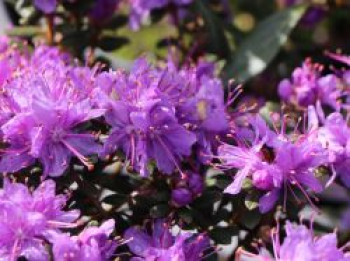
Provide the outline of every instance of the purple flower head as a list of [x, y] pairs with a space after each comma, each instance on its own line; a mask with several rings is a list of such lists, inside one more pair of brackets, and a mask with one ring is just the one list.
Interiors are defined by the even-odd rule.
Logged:
[[57, 2], [57, 0], [34, 0], [34, 4], [37, 9], [38, 7], [38, 9], [46, 14], [49, 14], [54, 12], [56, 8]]
[[[76, 156], [85, 166], [92, 167], [84, 156], [99, 153], [100, 147], [95, 141], [94, 135], [79, 131], [81, 125], [94, 118], [101, 116], [105, 111], [98, 109], [94, 109], [88, 97], [88, 90], [82, 89], [75, 79], [76, 71], [66, 64], [66, 58], [58, 53], [52, 48], [37, 48], [30, 61], [31, 66], [6, 84], [1, 98], [6, 100], [11, 110], [3, 111], [4, 115], [12, 113], [12, 115], [4, 120], [1, 129], [4, 139], [8, 146], [2, 153], [0, 169], [4, 172], [14, 172], [30, 165], [37, 159], [42, 163], [45, 175], [57, 176], [63, 173], [72, 157]], [[46, 60], [39, 59], [42, 55]]]
[[350, 187], [350, 146], [350, 129], [347, 123], [341, 114], [336, 112], [331, 114], [326, 118], [322, 127], [320, 127], [317, 133], [317, 137], [320, 142], [326, 150], [328, 154], [328, 162], [332, 167], [334, 177], [338, 175], [344, 184], [348, 187]]
[[327, 105], [334, 109], [338, 110], [340, 105], [338, 101], [342, 94], [338, 87], [339, 79], [335, 75], [331, 74], [325, 76], [321, 76], [322, 66], [316, 64], [312, 64], [310, 60], [306, 60], [301, 67], [295, 69], [290, 80], [285, 78], [279, 85], [278, 88], [279, 95], [283, 101], [302, 107], [307, 107], [311, 105], [315, 105], [318, 101], [323, 105]]
[[214, 76], [214, 64], [207, 62], [199, 62], [197, 66], [188, 66], [178, 69], [174, 63], [170, 60], [166, 69], [161, 70], [161, 78], [159, 86], [161, 90], [172, 103], [175, 104], [176, 114], [182, 124], [188, 127], [191, 131], [195, 133], [197, 137], [197, 144], [196, 151], [201, 161], [207, 164], [210, 157], [215, 151], [218, 144], [217, 137], [227, 134], [229, 128], [228, 115], [226, 109], [227, 105], [225, 102], [222, 82]]
[[340, 261], [350, 260], [350, 258], [345, 255], [342, 250], [337, 247], [337, 239], [335, 233], [324, 235], [320, 237], [315, 237], [312, 230], [309, 229], [303, 225], [294, 225], [288, 222], [285, 228], [287, 234], [282, 245], [281, 243], [280, 245], [278, 232], [273, 237], [274, 248], [277, 255], [275, 259], [288, 260], [342, 260]]
[[35, 191], [31, 192], [25, 185], [12, 183], [6, 179], [4, 181], [4, 187], [0, 192], [0, 259], [7, 260], [15, 260], [21, 256], [26, 257], [29, 261], [34, 260], [49, 260], [48, 254], [45, 248], [45, 241], [42, 239], [50, 240], [51, 235], [57, 235], [61, 233], [60, 229], [77, 226], [73, 223], [79, 216], [79, 211], [62, 211], [65, 206], [67, 199], [66, 195], [55, 195], [55, 182], [48, 180], [43, 182]]
[[51, 239], [53, 246], [53, 255], [55, 260], [84, 261], [107, 261], [112, 257], [117, 246], [117, 243], [113, 240], [109, 239], [114, 229], [115, 224], [114, 220], [107, 220], [99, 227], [91, 227], [87, 228], [81, 232], [78, 236], [73, 236], [71, 237], [66, 234], [61, 234]]
[[109, 20], [114, 14], [120, 2], [120, 0], [97, 0], [91, 10], [89, 14], [90, 19], [91, 19], [97, 24], [102, 24]]
[[173, 190], [171, 196], [174, 203], [179, 206], [184, 206], [192, 202], [193, 198], [191, 191], [190, 191], [186, 188], [177, 188]]
[[169, 230], [168, 225], [161, 220], [156, 220], [153, 226], [152, 233], [149, 235], [146, 231], [139, 228], [129, 228], [125, 233], [124, 237], [131, 242], [127, 243], [131, 252], [138, 257], [131, 258], [136, 261], [146, 260], [156, 260], [163, 261], [168, 260], [191, 261], [196, 261], [200, 259], [204, 253], [210, 246], [209, 239], [205, 236], [201, 235], [195, 236], [191, 236], [191, 234], [187, 233], [180, 234], [174, 237]]
[[186, 172], [176, 179], [174, 179], [174, 184], [175, 182], [174, 188], [172, 191], [172, 201], [178, 206], [184, 206], [190, 203], [203, 192], [204, 186], [204, 180], [202, 176], [196, 173], [192, 172]]
[[129, 0], [130, 2], [130, 10], [131, 8], [130, 15], [130, 27], [134, 30], [138, 30], [143, 22], [148, 19], [151, 11], [157, 9], [163, 8], [171, 4], [177, 7], [182, 7], [192, 3], [193, 0]]
[[265, 193], [260, 199], [260, 212], [268, 212], [274, 205], [279, 198], [281, 189], [291, 190], [295, 187], [303, 192], [308, 200], [305, 187], [319, 193], [322, 189], [321, 183], [314, 176], [314, 170], [327, 162], [326, 156], [320, 143], [308, 137], [300, 136], [296, 139], [290, 137], [283, 132], [279, 134], [268, 130], [266, 125], [260, 120], [253, 118], [253, 123], [255, 138], [251, 139], [247, 132], [242, 132], [247, 137], [242, 140], [242, 136], [237, 138], [237, 145], [224, 144], [219, 147], [218, 152], [218, 157], [222, 162], [219, 166], [224, 169], [236, 169], [237, 173], [235, 175], [233, 183], [226, 188], [225, 192], [231, 194], [237, 194], [241, 191], [244, 181], [247, 179], [251, 180], [253, 186]]
[[335, 233], [323, 235], [319, 237], [315, 236], [312, 230], [303, 225], [297, 225], [287, 222], [285, 227], [286, 235], [282, 245], [279, 238], [279, 230], [273, 232], [272, 236], [274, 255], [273, 257], [263, 249], [258, 256], [241, 250], [239, 254], [242, 257], [254, 257], [254, 260], [273, 261], [312, 261], [316, 260], [329, 261], [333, 260], [346, 261], [350, 260], [349, 254], [345, 253], [343, 249], [337, 247], [337, 238]]
[[191, 154], [191, 148], [196, 140], [196, 136], [180, 124], [176, 116], [176, 108], [162, 92], [159, 88], [160, 82], [158, 70], [150, 67], [144, 60], [137, 61], [133, 70], [129, 73], [118, 72], [100, 76], [97, 82], [99, 87], [95, 93], [97, 99], [97, 103], [103, 108], [107, 110], [105, 117], [106, 121], [112, 127], [111, 132], [105, 143], [104, 151], [104, 155], [112, 153], [117, 149], [122, 149], [132, 165], [144, 175], [148, 175], [148, 165], [153, 159], [160, 170], [167, 174], [171, 174], [175, 167], [179, 170], [179, 163], [182, 158]]

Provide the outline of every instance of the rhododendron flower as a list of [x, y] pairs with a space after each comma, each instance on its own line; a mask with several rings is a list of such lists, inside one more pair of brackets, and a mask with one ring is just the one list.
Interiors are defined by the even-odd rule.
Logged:
[[[58, 176], [62, 174], [67, 167], [71, 159], [74, 155], [86, 166], [91, 167], [85, 156], [99, 153], [100, 145], [96, 143], [94, 135], [87, 133], [79, 133], [78, 126], [92, 119], [103, 115], [104, 110], [94, 109], [88, 96], [88, 84], [82, 88], [77, 84], [74, 78], [77, 72], [67, 64], [68, 60], [55, 49], [41, 47], [34, 53], [29, 61], [31, 66], [9, 81], [5, 86], [1, 98], [6, 106], [1, 112], [1, 129], [3, 137], [8, 146], [3, 151], [0, 161], [0, 170], [4, 172], [15, 172], [34, 163], [37, 158], [44, 166], [44, 175]], [[85, 73], [80, 76], [91, 77]]]
[[261, 212], [266, 212], [270, 210], [279, 198], [281, 190], [292, 190], [294, 185], [303, 192], [308, 199], [308, 197], [303, 187], [308, 188], [315, 192], [319, 192], [323, 189], [321, 183], [314, 177], [314, 170], [327, 162], [323, 148], [319, 142], [300, 136], [298, 140], [293, 141], [284, 133], [279, 134], [266, 130], [266, 126], [260, 121], [253, 120], [256, 138], [252, 141], [247, 140], [237, 145], [224, 144], [219, 147], [218, 152], [218, 158], [223, 162], [218, 166], [224, 169], [236, 169], [237, 173], [235, 174], [233, 183], [226, 188], [225, 192], [231, 194], [237, 194], [241, 191], [244, 180], [248, 178], [251, 180], [254, 187], [265, 193], [260, 199], [259, 206]]
[[109, 239], [109, 238], [114, 230], [115, 222], [111, 219], [106, 221], [99, 227], [89, 227], [82, 231], [79, 235], [75, 236], [70, 236], [66, 234], [62, 234], [58, 235], [51, 240], [53, 244], [53, 255], [55, 260], [85, 261], [108, 261], [112, 257], [117, 246], [116, 241]]
[[147, 165], [154, 159], [159, 169], [165, 173], [170, 174], [175, 168], [180, 169], [179, 162], [184, 156], [189, 156], [193, 145], [197, 141], [199, 151], [205, 151], [205, 154], [210, 155], [216, 141], [215, 136], [228, 130], [228, 123], [221, 82], [212, 76], [212, 71], [193, 68], [177, 70], [173, 63], [169, 62], [166, 68], [151, 67], [144, 59], [140, 59], [135, 64], [130, 73], [121, 72], [100, 74], [96, 82], [97, 88], [94, 92], [96, 102], [99, 106], [107, 111], [105, 117], [108, 124], [112, 126], [111, 132], [105, 143], [104, 155], [112, 153], [117, 149], [122, 149], [130, 161], [143, 175], [147, 175]]
[[[108, 138], [105, 143], [105, 154], [111, 153], [117, 148], [122, 148], [127, 157], [130, 159], [131, 165], [136, 166], [144, 176], [148, 174], [147, 166], [151, 159], [155, 160], [159, 169], [165, 173], [170, 174], [183, 156], [189, 156], [191, 152], [191, 148], [196, 140], [195, 135], [184, 128], [178, 121], [176, 117], [174, 108], [159, 96], [156, 89], [149, 85], [149, 75], [145, 74], [141, 74], [134, 80], [135, 75], [131, 74], [124, 84], [122, 83], [125, 90], [116, 89], [110, 91], [109, 104], [104, 105], [107, 110], [106, 117], [106, 121], [112, 126], [112, 130]], [[121, 98], [115, 100], [113, 95], [117, 95]], [[116, 86], [116, 88], [120, 88], [120, 82]]]
[[149, 15], [152, 10], [157, 9], [163, 8], [171, 4], [181, 7], [189, 4], [194, 1], [192, 0], [160, 0], [162, 1], [156, 0], [129, 0], [130, 2], [131, 11], [130, 18], [130, 24], [131, 28], [135, 30], [139, 29], [142, 22], [147, 19]]
[[25, 185], [13, 183], [6, 179], [4, 181], [4, 187], [0, 192], [0, 260], [16, 260], [21, 256], [26, 258], [30, 261], [39, 260], [49, 260], [49, 256], [45, 247], [46, 243], [45, 239], [50, 240], [53, 235], [58, 235], [62, 233], [60, 229], [64, 228], [75, 227], [74, 223], [79, 216], [79, 211], [62, 211], [67, 201], [66, 195], [55, 195], [55, 182], [48, 180], [43, 182], [35, 191], [31, 192]]
[[53, 13], [55, 11], [57, 3], [57, 0], [33, 0], [34, 2], [35, 7], [42, 11], [43, 12], [47, 14]]
[[323, 126], [319, 128], [317, 135], [318, 135], [318, 139], [322, 144], [326, 150], [329, 156], [328, 163], [331, 165], [335, 175], [337, 174], [345, 185], [350, 188], [350, 154], [349, 147], [350, 129], [347, 122], [340, 113], [331, 113], [325, 120]]
[[323, 67], [318, 64], [313, 64], [310, 60], [306, 60], [301, 67], [294, 70], [291, 81], [288, 79], [282, 80], [278, 87], [278, 91], [281, 98], [283, 101], [303, 107], [314, 105], [319, 102], [323, 105], [327, 105], [338, 111], [340, 105], [338, 101], [342, 95], [341, 91], [338, 87], [339, 79], [335, 75], [331, 74], [322, 77], [321, 74]]
[[154, 223], [151, 235], [149, 235], [146, 231], [133, 227], [128, 229], [125, 233], [124, 237], [129, 241], [128, 245], [132, 253], [139, 257], [134, 257], [130, 260], [136, 261], [149, 260], [163, 260], [196, 261], [202, 258], [205, 251], [209, 249], [210, 245], [207, 237], [202, 235], [194, 236], [188, 233], [180, 234], [176, 236], [172, 235], [167, 224], [162, 220], [158, 220]]
[[272, 234], [273, 246], [274, 253], [273, 257], [262, 249], [259, 255], [252, 254], [241, 250], [239, 250], [238, 257], [239, 257], [238, 261], [245, 260], [241, 257], [253, 258], [254, 260], [269, 261], [317, 261], [315, 260], [324, 261], [329, 261], [333, 260], [346, 261], [350, 261], [350, 255], [344, 252], [343, 248], [338, 248], [337, 243], [337, 238], [335, 233], [328, 234], [318, 237], [315, 236], [312, 230], [303, 225], [297, 225], [287, 222], [285, 227], [286, 237], [281, 245], [279, 237], [280, 237], [278, 230]]

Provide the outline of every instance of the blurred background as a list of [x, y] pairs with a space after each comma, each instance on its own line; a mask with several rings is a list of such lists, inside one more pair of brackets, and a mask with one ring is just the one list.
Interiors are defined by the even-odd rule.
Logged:
[[[221, 60], [225, 66], [224, 79], [234, 78], [240, 82], [244, 82], [245, 90], [270, 99], [276, 99], [276, 86], [281, 79], [289, 75], [294, 68], [302, 63], [305, 58], [310, 57], [315, 61], [327, 64], [331, 61], [324, 55], [325, 50], [334, 51], [340, 50], [344, 53], [350, 53], [350, 0], [256, 0], [252, 1], [238, 0], [202, 0], [203, 5], [198, 7], [195, 3], [189, 10], [178, 10], [181, 21], [180, 32], [175, 23], [169, 23], [169, 14], [164, 14], [164, 10], [152, 12], [152, 17], [137, 30], [130, 30], [128, 23], [123, 20], [129, 10], [122, 3], [118, 8], [118, 19], [111, 18], [111, 23], [106, 30], [105, 34], [112, 37], [117, 36], [120, 42], [113, 42], [109, 37], [109, 43], [105, 43], [97, 52], [99, 56], [110, 59], [117, 66], [127, 67], [138, 55], [146, 54], [152, 58], [166, 57], [169, 46], [181, 38], [188, 52], [183, 55], [191, 55], [193, 59], [205, 52], [198, 47], [207, 35], [214, 42], [212, 59]], [[13, 35], [31, 36], [37, 32], [35, 25], [40, 24], [40, 14], [30, 5], [31, 1], [21, 0], [3, 0], [0, 6], [0, 27], [2, 31], [7, 30]], [[292, 13], [278, 16], [284, 9], [301, 4], [308, 4], [308, 9], [300, 20], [294, 22]], [[77, 40], [81, 45], [82, 37], [76, 37], [64, 27], [63, 22], [60, 30], [64, 39], [70, 46]], [[262, 56], [250, 63], [239, 61], [247, 58], [247, 49]], [[75, 0], [77, 6], [81, 8], [92, 0], [84, 1]], [[208, 32], [204, 33], [201, 27], [205, 27], [207, 22], [212, 23], [207, 26]], [[246, 41], [255, 34], [255, 41]], [[251, 71], [249, 75], [243, 75], [242, 71]], [[121, 42], [123, 38], [127, 39], [128, 45]], [[17, 25], [22, 25], [22, 29], [16, 30]], [[68, 21], [68, 28], [74, 22]], [[281, 44], [275, 42], [280, 38]], [[211, 10], [203, 10], [208, 6]], [[221, 20], [215, 24], [210, 22]], [[286, 41], [282, 37], [287, 37]], [[251, 66], [251, 70], [246, 67]]]

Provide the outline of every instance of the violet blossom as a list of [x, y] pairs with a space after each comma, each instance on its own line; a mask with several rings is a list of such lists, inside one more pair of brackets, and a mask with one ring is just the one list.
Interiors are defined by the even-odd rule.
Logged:
[[114, 14], [120, 2], [120, 0], [96, 0], [92, 8], [89, 13], [89, 16], [92, 21], [96, 24], [101, 25], [110, 19]]
[[234, 181], [223, 191], [230, 194], [238, 194], [241, 190], [246, 179], [250, 180], [253, 186], [264, 194], [259, 201], [259, 207], [261, 212], [267, 212], [273, 207], [279, 198], [282, 191], [293, 191], [294, 187], [302, 191], [308, 200], [309, 198], [305, 189], [306, 188], [318, 193], [324, 189], [321, 184], [314, 175], [315, 170], [327, 162], [325, 153], [320, 143], [313, 138], [308, 138], [308, 135], [300, 135], [295, 141], [283, 132], [279, 133], [272, 132], [262, 120], [256, 120], [260, 118], [257, 116], [252, 119], [254, 134], [253, 139], [247, 138], [252, 135], [237, 137], [238, 145], [223, 144], [219, 147], [217, 158], [223, 162], [217, 165], [224, 170], [236, 169], [237, 172], [234, 177]]
[[92, 167], [85, 156], [99, 153], [100, 145], [95, 142], [95, 135], [88, 133], [80, 133], [78, 126], [92, 119], [103, 115], [104, 110], [94, 109], [88, 96], [88, 88], [82, 89], [71, 76], [76, 74], [67, 63], [67, 58], [55, 50], [42, 47], [37, 49], [28, 62], [31, 66], [6, 83], [1, 98], [8, 103], [7, 107], [1, 112], [4, 116], [8, 115], [2, 122], [1, 129], [4, 141], [8, 144], [7, 148], [3, 149], [0, 161], [0, 169], [4, 172], [15, 172], [34, 163], [37, 158], [44, 166], [44, 175], [58, 176], [62, 174], [67, 167], [71, 159], [74, 155], [85, 165], [90, 168]]
[[152, 233], [148, 234], [146, 231], [136, 227], [131, 227], [126, 231], [124, 236], [126, 240], [129, 240], [128, 246], [133, 254], [136, 256], [130, 259], [134, 261], [151, 260], [156, 260], [163, 261], [168, 260], [191, 261], [196, 261], [202, 258], [205, 253], [210, 247], [209, 239], [203, 235], [192, 235], [189, 233], [182, 233], [175, 236], [170, 232], [168, 224], [161, 220], [155, 221], [152, 229]]
[[13, 183], [6, 179], [4, 181], [4, 187], [0, 192], [0, 259], [15, 261], [18, 257], [22, 256], [31, 261], [41, 261], [49, 260], [49, 256], [45, 247], [46, 241], [51, 239], [52, 235], [58, 235], [62, 233], [61, 229], [65, 228], [76, 227], [75, 222], [79, 216], [79, 212], [74, 210], [68, 211], [62, 211], [67, 201], [66, 195], [55, 195], [55, 183], [49, 180], [42, 182], [38, 188], [32, 192], [25, 185]]
[[319, 140], [323, 146], [327, 150], [328, 158], [328, 162], [331, 167], [333, 171], [333, 176], [338, 175], [344, 184], [348, 187], [350, 187], [350, 158], [349, 145], [350, 129], [347, 122], [340, 113], [335, 112], [327, 116], [322, 127], [319, 128], [317, 135]]
[[192, 172], [186, 172], [180, 177], [182, 178], [174, 179], [174, 181], [175, 185], [172, 191], [171, 196], [173, 203], [177, 206], [181, 207], [186, 205], [190, 203], [203, 192], [204, 188], [204, 180], [202, 176], [196, 173]]
[[89, 227], [83, 230], [79, 235], [75, 236], [70, 236], [67, 234], [62, 234], [58, 235], [51, 239], [53, 246], [53, 255], [55, 260], [84, 261], [108, 261], [112, 257], [117, 246], [117, 242], [109, 238], [114, 230], [115, 224], [114, 220], [111, 219], [106, 221], [99, 227]]
[[57, 2], [57, 0], [33, 0], [34, 2], [35, 7], [46, 14], [49, 14], [54, 12], [56, 8]]
[[149, 16], [151, 11], [155, 9], [158, 9], [163, 8], [169, 5], [173, 5], [176, 7], [182, 7], [192, 3], [193, 0], [160, 0], [162, 1], [156, 0], [129, 0], [130, 2], [130, 6], [131, 10], [130, 15], [130, 27], [134, 30], [138, 30], [143, 21], [145, 21]]
[[315, 236], [312, 230], [303, 225], [297, 225], [293, 224], [288, 221], [285, 227], [286, 236], [282, 244], [280, 240], [279, 230], [272, 233], [273, 251], [274, 252], [273, 257], [265, 250], [261, 248], [260, 254], [256, 255], [239, 249], [238, 257], [238, 261], [251, 260], [247, 258], [253, 258], [254, 260], [269, 261], [314, 261], [318, 260], [323, 261], [329, 261], [333, 260], [346, 261], [350, 261], [350, 255], [344, 251], [344, 248], [338, 248], [337, 237], [335, 233], [326, 234], [319, 237]]
[[319, 102], [320, 104], [329, 106], [336, 111], [340, 109], [339, 99], [343, 95], [339, 87], [339, 79], [335, 75], [331, 74], [323, 76], [321, 74], [323, 68], [318, 64], [313, 64], [310, 60], [306, 60], [301, 67], [294, 70], [291, 79], [285, 79], [281, 81], [278, 87], [278, 91], [280, 96], [283, 101], [302, 107], [306, 108], [311, 105], [315, 105]]

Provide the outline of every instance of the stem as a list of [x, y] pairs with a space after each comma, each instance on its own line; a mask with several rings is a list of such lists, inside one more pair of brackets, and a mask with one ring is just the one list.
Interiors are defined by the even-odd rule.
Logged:
[[54, 15], [52, 14], [48, 14], [46, 15], [47, 29], [47, 33], [46, 38], [47, 36], [47, 41], [49, 45], [53, 45], [54, 43]]

